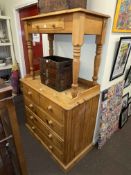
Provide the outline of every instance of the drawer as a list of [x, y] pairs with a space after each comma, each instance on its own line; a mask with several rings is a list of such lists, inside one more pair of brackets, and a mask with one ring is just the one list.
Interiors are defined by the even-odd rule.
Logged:
[[54, 103], [50, 100], [43, 96], [40, 96], [40, 105], [39, 106], [43, 109], [50, 115], [51, 115], [51, 117], [58, 121], [59, 122], [61, 123], [59, 124], [63, 124], [64, 122], [64, 111], [61, 107]]
[[36, 113], [36, 106], [28, 97], [24, 96], [24, 100], [25, 106], [26, 106], [34, 113]]
[[64, 129], [63, 125], [60, 124], [49, 115], [44, 111], [40, 108], [38, 106], [36, 109], [36, 113], [37, 115], [45, 124], [46, 125], [55, 132], [62, 138], [64, 138]]
[[30, 120], [35, 126], [35, 128], [39, 129], [43, 134], [46, 138], [46, 139], [51, 140], [49, 141], [59, 149], [62, 151], [63, 151], [63, 145], [64, 145], [62, 140], [61, 140], [56, 136], [54, 132], [53, 132], [45, 126], [43, 122], [42, 124], [42, 121], [27, 108], [26, 109], [26, 120], [28, 121]]
[[38, 105], [39, 105], [39, 93], [38, 93], [34, 90], [28, 86], [24, 85], [23, 86], [23, 94], [27, 96], [27, 97]]
[[32, 30], [38, 31], [43, 30], [41, 31], [49, 29], [47, 30], [61, 30], [59, 29], [63, 30], [64, 28], [64, 18], [59, 18], [55, 19], [51, 20], [53, 19], [46, 20], [45, 19], [43, 23], [43, 21], [32, 22]]
[[63, 161], [63, 152], [61, 152], [58, 148], [53, 145], [51, 141], [47, 139], [43, 133], [42, 134], [41, 130], [36, 127], [32, 122], [33, 121], [28, 120], [27, 121], [26, 125], [37, 138], [48, 150], [50, 152], [52, 153], [50, 154], [54, 154], [59, 160]]

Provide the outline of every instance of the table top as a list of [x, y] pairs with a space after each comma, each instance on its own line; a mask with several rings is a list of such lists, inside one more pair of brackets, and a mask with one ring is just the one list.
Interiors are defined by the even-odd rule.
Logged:
[[24, 18], [21, 19], [24, 20], [28, 20], [41, 18], [50, 16], [54, 16], [58, 15], [67, 14], [78, 12], [81, 12], [86, 14], [87, 15], [92, 15], [98, 17], [108, 18], [111, 16], [100, 13], [85, 9], [81, 8], [74, 8], [76, 9], [72, 9], [59, 11], [47, 13], [43, 13], [38, 15]]

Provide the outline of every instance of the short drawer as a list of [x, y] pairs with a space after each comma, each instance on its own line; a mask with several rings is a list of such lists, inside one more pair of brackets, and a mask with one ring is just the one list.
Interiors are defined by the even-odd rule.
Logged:
[[46, 29], [51, 30], [63, 30], [64, 28], [64, 18], [58, 18], [54, 19], [53, 20], [51, 19], [45, 20], [44, 22], [42, 21], [32, 22], [32, 30], [38, 31], [38, 33], [41, 29], [43, 31], [44, 30], [48, 30]]
[[36, 113], [37, 115], [45, 124], [46, 125], [55, 132], [62, 138], [64, 138], [64, 126], [60, 124], [49, 115], [43, 110], [41, 108], [37, 107], [36, 109]]
[[56, 156], [59, 160], [63, 161], [63, 153], [58, 149], [48, 140], [47, 139], [40, 130], [36, 127], [34, 125], [31, 121], [27, 121], [26, 125], [28, 128], [40, 142], [47, 148], [50, 153], [51, 151], [51, 154], [55, 155], [55, 158]]
[[46, 138], [46, 139], [51, 140], [49, 141], [59, 149], [62, 151], [63, 151], [63, 148], [64, 142], [57, 137], [54, 132], [53, 132], [44, 125], [44, 123], [42, 123], [42, 121], [27, 108], [26, 109], [26, 121], [31, 121], [32, 123], [33, 125], [34, 123], [34, 131], [36, 128], [39, 129]]
[[27, 96], [27, 97], [38, 105], [39, 105], [39, 93], [38, 93], [34, 90], [28, 86], [23, 84], [23, 94]]
[[59, 122], [61, 123], [59, 124], [63, 124], [64, 122], [64, 110], [59, 106], [50, 100], [43, 96], [40, 96], [40, 105], [39, 106], [43, 109], [50, 115], [52, 115], [50, 116]]
[[24, 100], [25, 106], [26, 106], [34, 113], [36, 113], [36, 106], [28, 97], [24, 96]]

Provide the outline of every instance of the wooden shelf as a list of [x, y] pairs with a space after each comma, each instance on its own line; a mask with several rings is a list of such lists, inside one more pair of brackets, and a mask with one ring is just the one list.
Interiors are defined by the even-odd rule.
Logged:
[[0, 43], [0, 46], [11, 46], [13, 44], [11, 43]]
[[12, 65], [7, 65], [3, 67], [0, 67], [0, 72], [2, 70], [11, 69], [12, 67]]
[[7, 16], [0, 16], [0, 20], [6, 20], [11, 18]]

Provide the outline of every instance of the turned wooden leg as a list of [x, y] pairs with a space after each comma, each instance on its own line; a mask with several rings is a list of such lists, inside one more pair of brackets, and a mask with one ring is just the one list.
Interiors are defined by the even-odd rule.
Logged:
[[78, 93], [78, 80], [79, 74], [80, 62], [80, 58], [81, 46], [83, 45], [84, 39], [85, 19], [85, 14], [74, 13], [73, 16], [73, 30], [72, 35], [73, 51], [73, 75], [72, 92], [72, 96], [73, 98], [77, 97]]
[[32, 46], [32, 41], [28, 40], [27, 42], [28, 54], [30, 66], [30, 74], [34, 80], [35, 77], [33, 67], [33, 59]]
[[72, 92], [72, 97], [75, 98], [77, 96], [78, 92], [78, 79], [79, 75], [80, 63], [80, 58], [81, 46], [74, 46], [73, 51], [73, 77]]
[[102, 44], [97, 44], [96, 55], [94, 62], [94, 69], [93, 82], [94, 85], [97, 83], [99, 70], [101, 59], [102, 48]]
[[53, 50], [53, 46], [54, 34], [48, 34], [49, 46], [49, 55], [52, 56], [54, 52]]
[[104, 45], [106, 31], [107, 19], [103, 19], [103, 22], [102, 31], [101, 35], [97, 35], [96, 38], [96, 46], [97, 44], [96, 52], [96, 56], [94, 62], [94, 74], [92, 78], [93, 78], [93, 84], [95, 85], [97, 83], [99, 70], [101, 59], [102, 49], [103, 43]]

